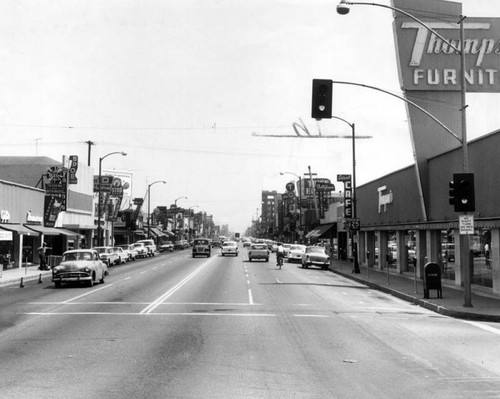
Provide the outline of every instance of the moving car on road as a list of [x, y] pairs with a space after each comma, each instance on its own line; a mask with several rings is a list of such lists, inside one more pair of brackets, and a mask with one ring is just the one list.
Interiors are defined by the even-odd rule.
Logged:
[[324, 270], [328, 269], [330, 262], [330, 257], [326, 253], [325, 247], [313, 246], [309, 246], [311, 247], [307, 247], [305, 252], [302, 256], [302, 267], [307, 268], [312, 265], [319, 266]]
[[52, 280], [54, 283], [56, 288], [59, 288], [63, 282], [65, 283], [72, 282], [85, 283], [91, 287], [98, 281], [103, 284], [105, 277], [108, 273], [108, 269], [107, 264], [100, 259], [98, 252], [92, 249], [68, 250], [62, 256], [61, 263], [52, 269]]
[[238, 244], [234, 241], [226, 241], [222, 244], [221, 249], [221, 256], [230, 255], [238, 256]]
[[250, 262], [255, 259], [263, 259], [267, 262], [269, 262], [269, 253], [270, 253], [267, 245], [263, 243], [258, 243], [254, 244], [251, 244], [251, 245], [248, 251], [248, 257]]
[[198, 239], [194, 239], [193, 243], [192, 256], [193, 258], [199, 255], [204, 256], [210, 257], [211, 255], [211, 249], [210, 240], [209, 240], [205, 238], [196, 238]]

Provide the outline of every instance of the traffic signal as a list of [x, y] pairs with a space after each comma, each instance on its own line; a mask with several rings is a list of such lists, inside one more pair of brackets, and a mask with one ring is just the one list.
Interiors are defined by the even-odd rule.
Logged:
[[449, 182], [449, 196], [450, 194], [449, 203], [454, 206], [454, 212], [474, 212], [475, 210], [474, 178], [474, 174], [470, 173], [453, 174], [453, 181]]
[[332, 118], [332, 100], [333, 82], [332, 80], [318, 79], [313, 79], [312, 92], [312, 109], [311, 114], [312, 118], [319, 120], [325, 118]]

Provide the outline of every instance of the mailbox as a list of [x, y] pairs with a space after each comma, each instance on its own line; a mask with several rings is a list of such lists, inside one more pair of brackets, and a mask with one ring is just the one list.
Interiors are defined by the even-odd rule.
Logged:
[[441, 267], [436, 263], [430, 262], [425, 265], [424, 270], [424, 298], [429, 298], [429, 290], [433, 289], [437, 290], [437, 298], [442, 298], [441, 272]]

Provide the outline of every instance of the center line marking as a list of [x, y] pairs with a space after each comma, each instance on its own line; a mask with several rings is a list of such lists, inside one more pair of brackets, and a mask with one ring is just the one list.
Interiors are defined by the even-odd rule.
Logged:
[[208, 260], [190, 274], [169, 290], [164, 294], [151, 303], [139, 313], [143, 314], [148, 314], [158, 307], [161, 303], [167, 299], [193, 278], [213, 261], [214, 261], [215, 257]]

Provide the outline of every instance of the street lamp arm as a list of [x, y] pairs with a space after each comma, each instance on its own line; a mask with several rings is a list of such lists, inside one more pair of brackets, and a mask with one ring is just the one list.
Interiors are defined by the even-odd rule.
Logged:
[[349, 125], [352, 129], [354, 126], [354, 124], [349, 122], [346, 120], [340, 117], [336, 116], [332, 116], [331, 118], [333, 119], [337, 119], [342, 121]]
[[[462, 144], [462, 139], [451, 130], [438, 119], [433, 115], [417, 104], [412, 101], [383, 89], [377, 87], [359, 83], [352, 82], [338, 81], [331, 81], [335, 84], [342, 84], [358, 86], [375, 90], [388, 94], [401, 100], [415, 107], [428, 116], [454, 137]], [[366, 2], [361, 4], [367, 4]]]
[[122, 151], [115, 151], [117, 152], [112, 152], [107, 154], [104, 156], [100, 158], [99, 157], [100, 161], [101, 161], [105, 159], [107, 157], [114, 154], [120, 154], [124, 156], [128, 155], [127, 154], [126, 152]]
[[399, 8], [382, 4], [376, 3], [354, 2], [346, 1], [342, 0], [340, 5], [337, 7], [338, 13], [343, 8], [339, 8], [342, 4], [349, 5], [364, 5], [375, 6], [390, 9], [394, 11], [398, 12], [404, 15], [413, 20], [427, 29], [443, 41], [450, 47], [454, 49], [458, 54], [462, 53], [461, 49], [452, 44], [452, 43], [437, 32], [421, 20], [409, 13]]

